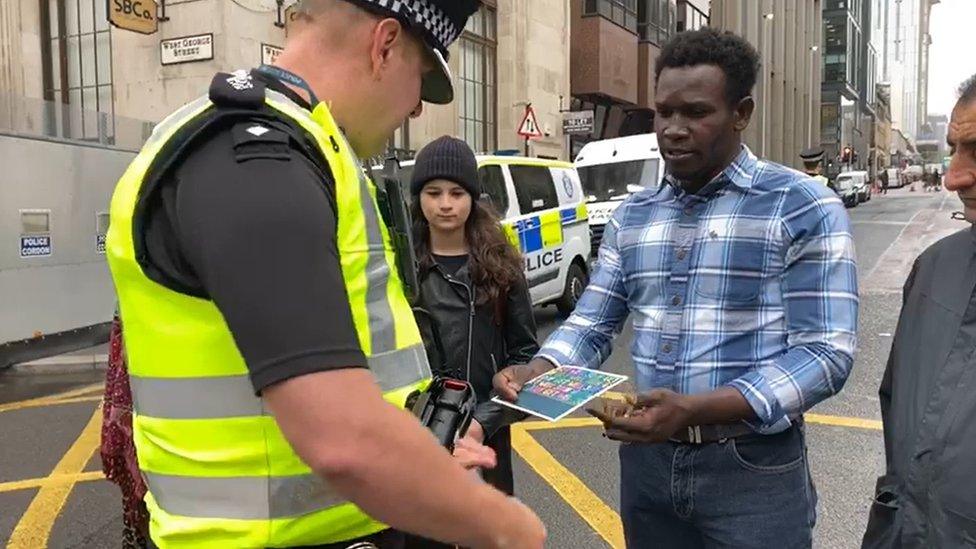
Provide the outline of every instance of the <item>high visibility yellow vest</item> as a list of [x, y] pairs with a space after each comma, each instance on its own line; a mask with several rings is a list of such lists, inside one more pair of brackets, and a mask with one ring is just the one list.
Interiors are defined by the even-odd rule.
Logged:
[[[190, 103], [163, 121], [121, 178], [112, 199], [106, 252], [118, 295], [134, 402], [133, 428], [138, 461], [148, 485], [146, 501], [151, 517], [151, 538], [160, 547], [282, 547], [334, 543], [368, 535], [386, 528], [337, 494], [298, 457], [251, 386], [244, 361], [221, 314], [213, 302], [174, 291], [151, 280], [143, 270], [134, 245], [133, 220], [140, 192], [161, 150], [191, 122], [216, 107], [205, 97]], [[314, 138], [334, 177], [338, 225], [337, 240], [343, 276], [359, 341], [386, 399], [402, 408], [409, 393], [427, 387], [431, 376], [421, 337], [399, 279], [392, 244], [375, 202], [375, 190], [324, 102], [309, 113], [278, 92], [265, 90], [265, 102], [279, 117], [298, 124]]]
[[822, 175], [813, 173], [815, 174], [806, 174], [810, 177], [825, 186], [827, 186], [829, 182], [828, 178]]

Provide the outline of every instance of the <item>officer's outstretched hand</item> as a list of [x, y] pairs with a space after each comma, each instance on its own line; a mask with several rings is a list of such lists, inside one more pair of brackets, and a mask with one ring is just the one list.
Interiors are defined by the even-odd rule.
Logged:
[[475, 441], [468, 437], [462, 437], [455, 443], [454, 454], [455, 459], [466, 469], [476, 469], [480, 468], [491, 469], [497, 465], [496, 455], [493, 449]]
[[518, 397], [518, 393], [527, 382], [553, 368], [552, 364], [546, 360], [537, 358], [526, 364], [513, 365], [505, 368], [497, 373], [493, 379], [493, 385], [494, 389], [501, 398], [514, 403]]

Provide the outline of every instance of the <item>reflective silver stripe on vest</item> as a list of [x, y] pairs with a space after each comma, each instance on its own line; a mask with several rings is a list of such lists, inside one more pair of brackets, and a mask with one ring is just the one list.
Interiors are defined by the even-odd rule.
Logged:
[[[368, 249], [366, 275], [367, 279], [367, 311], [370, 331], [371, 353], [378, 354], [396, 349], [395, 321], [390, 304], [387, 299], [387, 290], [391, 269], [386, 260], [384, 242], [376, 204], [369, 190], [369, 182], [353, 149], [344, 135], [340, 133], [336, 138], [345, 146], [349, 155], [353, 157], [360, 185], [359, 190], [363, 217], [365, 222]], [[266, 89], [266, 97], [275, 102], [287, 104], [294, 112], [286, 113], [290, 116], [304, 118], [307, 124], [318, 127], [318, 123], [308, 114], [308, 110], [300, 106], [284, 95], [273, 90]], [[422, 359], [426, 364], [426, 355]]]
[[157, 125], [154, 128], [151, 135], [144, 146], [144, 148], [153, 146], [168, 133], [174, 128], [185, 124], [190, 116], [197, 111], [203, 109], [211, 104], [208, 96], [203, 96], [185, 105], [167, 117]]
[[150, 492], [160, 507], [167, 513], [184, 517], [250, 520], [264, 520], [294, 517], [331, 508], [347, 502], [323, 480], [314, 474], [283, 477], [228, 477], [224, 478], [175, 476], [143, 472]]
[[[218, 419], [270, 415], [260, 398], [256, 396], [248, 375], [189, 378], [167, 378], [130, 376], [135, 412], [146, 417], [166, 419]], [[423, 345], [411, 347], [368, 358], [369, 367], [382, 391], [386, 392], [412, 385], [430, 377], [430, 372]]]
[[384, 242], [375, 203], [369, 191], [369, 184], [364, 172], [359, 168], [360, 195], [368, 242], [367, 277], [367, 308], [369, 320], [372, 353], [377, 354], [387, 352], [396, 349], [395, 320], [387, 296], [387, 288], [391, 271], [386, 259]]

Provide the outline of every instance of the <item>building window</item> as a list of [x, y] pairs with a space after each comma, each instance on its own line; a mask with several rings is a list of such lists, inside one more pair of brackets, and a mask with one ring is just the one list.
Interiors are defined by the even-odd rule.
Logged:
[[709, 17], [692, 4], [682, 0], [678, 5], [676, 27], [676, 32], [693, 31], [708, 26], [709, 22]]
[[583, 0], [583, 16], [600, 16], [605, 18], [635, 34], [638, 32], [638, 19], [637, 14], [638, 2], [644, 0]]
[[674, 34], [676, 16], [676, 5], [675, 0], [639, 0], [638, 6], [638, 35], [641, 41], [646, 41], [661, 46]]
[[849, 54], [848, 25], [848, 16], [844, 13], [837, 15], [825, 16], [823, 24], [824, 47], [823, 66], [823, 82], [839, 83], [850, 82], [848, 75], [848, 69], [851, 59]]
[[483, 4], [479, 10], [470, 18], [460, 39], [456, 53], [459, 57], [458, 92], [458, 135], [463, 139], [477, 152], [491, 151], [497, 149], [496, 84], [496, 59], [497, 53], [496, 30], [496, 12], [491, 8]]
[[39, 0], [42, 25], [42, 52], [44, 99], [71, 106], [68, 117], [58, 112], [58, 118], [61, 134], [68, 137], [97, 140], [112, 135], [111, 123], [114, 114], [112, 80], [112, 50], [107, 11], [107, 3], [103, 0]]

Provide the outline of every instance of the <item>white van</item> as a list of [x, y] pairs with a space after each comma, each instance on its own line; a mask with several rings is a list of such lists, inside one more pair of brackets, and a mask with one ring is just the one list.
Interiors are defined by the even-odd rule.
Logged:
[[585, 145], [577, 156], [574, 163], [579, 174], [586, 199], [592, 237], [593, 254], [595, 258], [602, 236], [604, 227], [623, 200], [635, 192], [660, 185], [664, 175], [664, 164], [655, 134], [650, 133], [591, 142]]
[[[502, 218], [502, 223], [509, 238], [523, 253], [530, 294], [534, 305], [556, 304], [561, 313], [568, 315], [574, 308], [588, 281], [588, 267], [591, 250], [590, 233], [587, 223], [587, 208], [579, 176], [573, 165], [567, 162], [515, 156], [496, 156], [478, 155], [477, 159], [484, 198], [490, 201]], [[409, 185], [414, 164], [413, 160], [400, 163], [400, 180]], [[373, 167], [374, 180], [380, 176], [381, 167]]]

